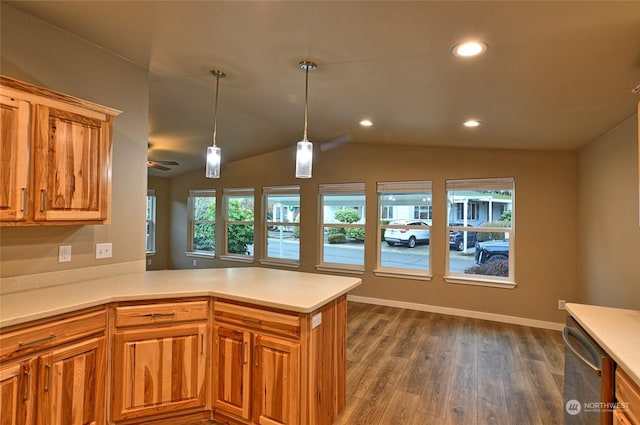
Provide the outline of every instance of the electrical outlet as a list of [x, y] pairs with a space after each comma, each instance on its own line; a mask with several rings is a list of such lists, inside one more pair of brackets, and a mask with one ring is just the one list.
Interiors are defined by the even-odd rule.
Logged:
[[561, 310], [566, 310], [566, 300], [560, 299], [558, 301], [558, 309]]
[[71, 260], [71, 252], [72, 248], [71, 245], [65, 245], [63, 246], [59, 246], [59, 254], [58, 261], [59, 263], [66, 262], [70, 262]]
[[312, 316], [312, 327], [310, 328], [314, 329], [322, 324], [322, 313], [318, 313]]
[[193, 266], [196, 267], [197, 265], [197, 260], [195, 259], [193, 259]]
[[112, 258], [112, 243], [98, 243], [100, 244], [96, 244], [96, 254], [95, 258], [98, 259]]

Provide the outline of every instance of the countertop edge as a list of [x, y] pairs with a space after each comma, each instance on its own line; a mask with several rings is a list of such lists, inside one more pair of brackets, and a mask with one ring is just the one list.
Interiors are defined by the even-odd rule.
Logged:
[[[0, 320], [0, 330], [7, 328], [53, 317], [58, 315], [71, 313], [89, 308], [120, 302], [205, 297], [217, 298], [252, 304], [264, 307], [284, 310], [304, 314], [309, 314], [330, 302], [346, 294], [362, 284], [362, 280], [358, 278], [325, 275], [319, 274], [319, 278], [336, 277], [340, 279], [351, 279], [352, 283], [346, 283], [333, 293], [311, 303], [292, 304], [268, 299], [214, 290], [197, 289], [193, 290], [188, 289], [179, 291], [171, 290], [151, 292], [124, 294], [113, 293], [108, 295], [92, 298], [88, 297], [80, 302], [72, 302], [49, 309], [43, 309], [30, 313], [26, 313]], [[65, 287], [79, 284], [100, 283], [103, 279], [93, 279], [89, 281], [70, 283], [58, 287]], [[129, 273], [119, 277], [134, 276], [139, 276], [141, 273]], [[23, 293], [29, 293], [37, 290], [28, 290]], [[299, 273], [286, 271], [286, 273]], [[6, 294], [5, 297], [13, 294]]]
[[[626, 311], [623, 309], [618, 309], [607, 307], [595, 306], [583, 304], [567, 303], [566, 310], [613, 359], [627, 374], [636, 384], [640, 386], [640, 365], [632, 365], [627, 361], [626, 356], [622, 355], [611, 347], [611, 343], [596, 329], [594, 329], [593, 325], [589, 320], [585, 318], [586, 313], [580, 310], [585, 308], [592, 309], [602, 309], [603, 312], [619, 311]], [[625, 310], [629, 312], [634, 310]]]

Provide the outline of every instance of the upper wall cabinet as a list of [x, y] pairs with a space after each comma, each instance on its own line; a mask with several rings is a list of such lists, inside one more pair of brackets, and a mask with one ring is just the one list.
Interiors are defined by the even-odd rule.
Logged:
[[113, 117], [119, 115], [119, 111], [6, 77], [0, 76], [1, 121], [0, 146], [0, 225], [101, 224], [110, 221], [112, 127]]

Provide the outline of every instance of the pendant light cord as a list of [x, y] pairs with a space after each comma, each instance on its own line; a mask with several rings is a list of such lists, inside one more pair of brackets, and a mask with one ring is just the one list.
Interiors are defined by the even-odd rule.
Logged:
[[216, 141], [217, 119], [217, 115], [218, 95], [218, 91], [220, 76], [216, 74], [216, 82], [215, 101], [214, 106], [213, 127], [213, 147], [216, 147]]
[[304, 118], [304, 129], [303, 140], [307, 142], [307, 133], [308, 111], [308, 84], [309, 66], [306, 66], [306, 68], [305, 75], [306, 73], [305, 82], [305, 97]]

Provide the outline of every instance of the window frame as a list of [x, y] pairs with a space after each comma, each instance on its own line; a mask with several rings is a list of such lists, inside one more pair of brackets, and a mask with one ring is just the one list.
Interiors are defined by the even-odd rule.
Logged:
[[294, 268], [298, 268], [300, 264], [300, 245], [301, 239], [299, 239], [298, 254], [298, 260], [289, 259], [277, 257], [269, 257], [268, 246], [268, 230], [269, 226], [289, 227], [297, 227], [299, 233], [300, 227], [300, 223], [292, 222], [276, 221], [272, 217], [272, 221], [268, 221], [268, 215], [271, 211], [268, 210], [268, 204], [269, 196], [274, 195], [296, 195], [298, 198], [298, 206], [299, 210], [298, 214], [301, 214], [300, 197], [300, 186], [295, 185], [293, 186], [271, 186], [262, 188], [262, 210], [263, 214], [262, 221], [264, 238], [262, 243], [263, 257], [259, 260], [261, 264], [268, 265], [276, 265]]
[[[365, 270], [366, 254], [366, 244], [363, 243], [363, 258], [362, 265], [358, 265], [343, 263], [324, 262], [324, 228], [344, 228], [363, 229], [366, 233], [366, 198], [365, 183], [340, 183], [338, 184], [320, 184], [318, 188], [318, 206], [319, 210], [318, 215], [318, 233], [319, 239], [318, 260], [316, 265], [316, 269], [322, 271], [356, 274], [363, 274]], [[363, 203], [362, 207], [356, 206], [354, 209], [361, 213], [361, 219], [359, 223], [325, 223], [324, 208], [325, 204], [324, 195], [350, 195], [362, 195], [363, 199]]]
[[[251, 188], [223, 188], [223, 211], [222, 220], [224, 228], [223, 247], [223, 254], [219, 257], [224, 260], [235, 261], [247, 263], [253, 263], [256, 257], [255, 248], [256, 250], [255, 232], [256, 228], [255, 201], [255, 190], [252, 186]], [[229, 225], [247, 225], [252, 226], [254, 234], [253, 243], [254, 250], [251, 255], [245, 255], [237, 253], [230, 253], [228, 248], [229, 240]], [[236, 197], [253, 198], [253, 221], [243, 221], [229, 220], [229, 199]]]
[[[156, 251], [156, 245], [157, 215], [157, 198], [155, 189], [147, 189], [147, 198], [146, 219], [147, 237], [145, 250], [147, 256], [155, 255]], [[149, 218], [149, 202], [151, 199], [151, 218]]]
[[214, 229], [214, 235], [217, 235], [216, 217], [212, 220], [197, 220], [194, 218], [195, 198], [200, 197], [208, 197], [213, 198], [217, 215], [218, 214], [217, 201], [217, 194], [215, 189], [188, 189], [188, 230], [187, 235], [188, 239], [187, 244], [187, 250], [184, 254], [189, 257], [209, 258], [207, 259], [215, 258], [216, 254], [216, 236], [214, 236], [212, 252], [201, 250], [196, 250], [194, 246], [195, 240], [194, 242], [194, 224], [208, 223], [212, 224]]
[[[515, 215], [516, 193], [516, 182], [514, 177], [496, 178], [454, 179], [445, 181], [445, 198], [447, 202], [446, 241], [447, 245], [444, 280], [448, 283], [487, 286], [508, 289], [516, 288], [515, 250], [516, 244], [516, 226]], [[508, 261], [509, 273], [507, 277], [455, 272], [450, 270], [451, 251], [449, 247], [449, 236], [451, 231], [476, 232], [476, 238], [478, 233], [505, 233], [505, 240], [509, 240], [509, 257]], [[469, 224], [460, 226], [451, 225], [451, 212], [448, 207], [454, 202], [451, 202], [449, 192], [462, 191], [511, 190], [510, 201], [511, 208], [503, 208], [501, 215], [506, 211], [511, 211], [511, 227], [495, 227], [469, 226]], [[492, 222], [495, 215], [489, 202], [488, 222]], [[478, 201], [478, 212], [480, 207]], [[456, 211], [456, 221], [458, 216]], [[467, 221], [472, 220], [467, 217]]]
[[[430, 193], [431, 213], [433, 210], [433, 182], [425, 181], [378, 182], [376, 187], [377, 199], [377, 230], [376, 261], [376, 267], [373, 271], [376, 276], [391, 277], [429, 281], [433, 279], [432, 270], [431, 234], [429, 242], [429, 257], [427, 270], [406, 268], [386, 267], [382, 267], [382, 249], [386, 242], [382, 240], [382, 233], [383, 229], [401, 229], [407, 226], [386, 224], [382, 224], [383, 198], [385, 194], [399, 194], [412, 193], [417, 194]], [[418, 220], [425, 221], [432, 220], [432, 218], [428, 219], [413, 218], [412, 220]], [[429, 231], [432, 231], [434, 225], [428, 224]], [[415, 208], [420, 206], [414, 205], [412, 216], [415, 215]], [[398, 218], [393, 218], [392, 221], [400, 219]]]

